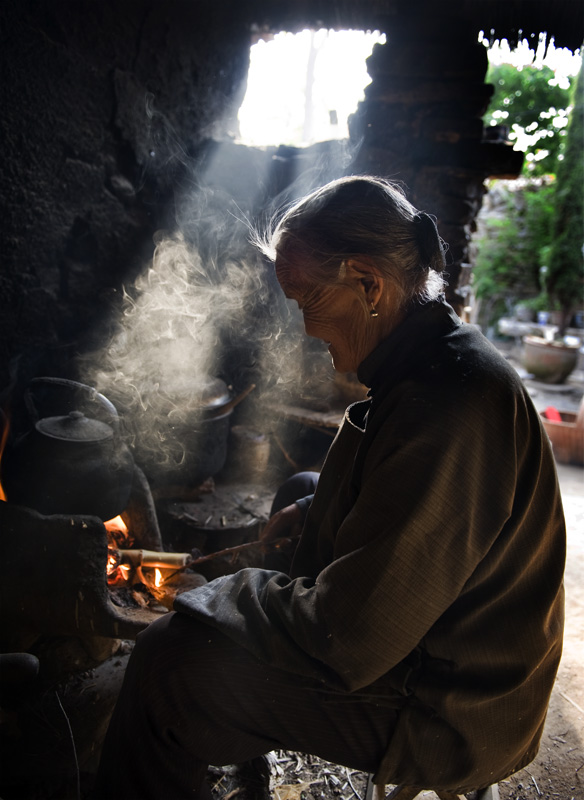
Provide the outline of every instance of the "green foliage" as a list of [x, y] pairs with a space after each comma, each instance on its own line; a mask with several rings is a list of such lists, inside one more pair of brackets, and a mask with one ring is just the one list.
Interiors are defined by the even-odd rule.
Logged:
[[477, 259], [473, 272], [473, 287], [477, 297], [482, 298], [508, 291], [513, 292], [521, 282], [517, 270], [517, 259], [513, 255], [517, 253], [519, 240], [517, 227], [512, 220], [508, 219], [494, 219], [489, 222], [487, 235], [478, 242], [479, 247]]
[[535, 297], [521, 302], [521, 304], [535, 312], [544, 311], [559, 311], [560, 309], [559, 304], [544, 290]]
[[[522, 187], [506, 188], [502, 182], [493, 182], [502, 199], [498, 205], [498, 215], [486, 219], [486, 233], [477, 241], [478, 249], [473, 281], [475, 294], [490, 304], [492, 321], [520, 301], [533, 310], [562, 310], [563, 319], [562, 334], [573, 312], [584, 306], [584, 81], [581, 69], [576, 86], [570, 90], [554, 85], [553, 72], [547, 68], [525, 67], [519, 70], [509, 65], [491, 66], [487, 80], [495, 85], [495, 92], [486, 121], [515, 126], [515, 133], [532, 133], [532, 140], [527, 151], [526, 171], [529, 176]], [[550, 152], [538, 161], [544, 149]], [[572, 93], [574, 108], [570, 108]]]
[[584, 147], [584, 64], [578, 76], [573, 107], [567, 132], [564, 158], [558, 165], [551, 234], [551, 244], [547, 285], [549, 292], [557, 298], [561, 305], [567, 319], [569, 312], [583, 306], [584, 272], [584, 259], [583, 255], [584, 239]]
[[512, 138], [528, 136], [529, 142], [526, 150], [525, 173], [532, 176], [555, 173], [559, 155], [563, 150], [566, 133], [566, 126], [571, 97], [571, 88], [563, 88], [555, 83], [553, 71], [548, 67], [539, 68], [528, 66], [519, 69], [509, 64], [491, 65], [487, 75], [487, 82], [493, 84], [495, 88], [485, 119], [485, 125], [504, 124], [513, 129]]
[[570, 91], [551, 83], [554, 79], [554, 73], [548, 66], [539, 68], [528, 66], [519, 69], [509, 64], [490, 65], [486, 82], [493, 83], [495, 90], [488, 113], [492, 116], [492, 111], [496, 109], [508, 111], [507, 124], [516, 124], [526, 128], [533, 123], [539, 123], [541, 113], [553, 107], [557, 109], [566, 108], [570, 102]]
[[549, 250], [553, 204], [554, 182], [542, 180], [522, 188], [510, 190], [499, 182], [497, 192], [501, 195], [500, 208], [497, 216], [487, 218], [485, 234], [477, 241], [478, 252], [473, 274], [473, 287], [477, 297], [486, 299], [498, 293], [518, 298], [533, 296], [544, 288], [541, 283], [541, 268], [546, 265], [544, 260]]

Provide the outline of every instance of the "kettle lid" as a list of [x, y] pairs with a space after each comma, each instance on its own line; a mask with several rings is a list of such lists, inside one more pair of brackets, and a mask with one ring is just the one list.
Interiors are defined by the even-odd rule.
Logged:
[[35, 424], [35, 428], [42, 434], [51, 438], [69, 442], [92, 443], [104, 442], [113, 438], [114, 433], [112, 428], [104, 422], [86, 417], [81, 411], [75, 410], [64, 416], [48, 417], [41, 419]]

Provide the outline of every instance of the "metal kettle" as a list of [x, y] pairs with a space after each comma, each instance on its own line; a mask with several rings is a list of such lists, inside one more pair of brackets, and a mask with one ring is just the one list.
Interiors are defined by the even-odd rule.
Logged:
[[29, 425], [26, 431], [11, 441], [2, 458], [1, 478], [8, 502], [34, 509], [45, 515], [56, 514], [93, 515], [105, 521], [120, 514], [128, 505], [134, 471], [133, 457], [119, 436], [119, 417], [113, 404], [91, 387], [66, 379], [41, 378], [33, 380], [25, 393]]

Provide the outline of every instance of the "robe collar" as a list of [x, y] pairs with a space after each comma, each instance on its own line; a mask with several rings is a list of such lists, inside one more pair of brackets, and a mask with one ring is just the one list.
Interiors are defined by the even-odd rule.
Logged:
[[407, 316], [364, 360], [358, 368], [357, 375], [359, 381], [370, 389], [369, 395], [373, 396], [381, 386], [388, 382], [393, 383], [407, 371], [409, 366], [419, 362], [420, 354], [433, 349], [433, 345], [441, 338], [459, 328], [463, 323], [452, 308], [441, 295], [437, 300], [414, 304]]

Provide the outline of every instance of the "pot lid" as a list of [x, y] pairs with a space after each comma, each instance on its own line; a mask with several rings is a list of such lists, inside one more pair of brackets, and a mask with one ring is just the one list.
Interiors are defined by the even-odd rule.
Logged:
[[58, 440], [71, 442], [90, 443], [103, 442], [113, 438], [113, 431], [110, 426], [97, 420], [88, 418], [80, 411], [71, 411], [69, 415], [43, 418], [36, 423], [35, 428], [44, 435]]
[[202, 385], [201, 398], [201, 407], [205, 410], [220, 408], [231, 400], [231, 396], [228, 387], [224, 381], [218, 378], [212, 378], [208, 377]]

